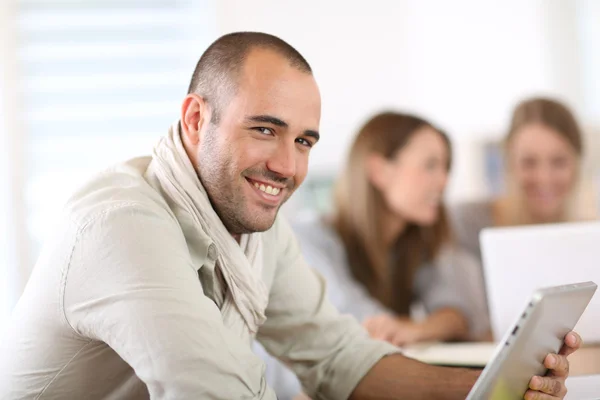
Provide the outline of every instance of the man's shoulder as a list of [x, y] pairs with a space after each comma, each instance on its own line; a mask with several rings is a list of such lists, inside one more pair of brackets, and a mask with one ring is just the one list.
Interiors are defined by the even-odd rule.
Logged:
[[97, 174], [81, 186], [71, 197], [67, 202], [63, 211], [63, 217], [79, 226], [85, 226], [101, 217], [106, 220], [132, 210], [140, 210], [139, 215], [169, 217], [171, 213], [167, 203], [161, 195], [145, 178], [145, 172], [150, 161], [150, 157], [140, 157], [109, 168]]

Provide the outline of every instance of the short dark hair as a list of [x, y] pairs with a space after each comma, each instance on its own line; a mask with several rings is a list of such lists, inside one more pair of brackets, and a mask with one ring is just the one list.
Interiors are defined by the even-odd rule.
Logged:
[[237, 80], [246, 58], [252, 49], [259, 48], [271, 50], [282, 56], [294, 67], [303, 72], [312, 74], [312, 69], [304, 57], [294, 48], [283, 40], [273, 35], [259, 32], [236, 32], [222, 36], [210, 45], [200, 58], [193, 73], [187, 94], [195, 93], [204, 97], [211, 106], [213, 115], [210, 122], [218, 123], [222, 105], [235, 93], [237, 86]]

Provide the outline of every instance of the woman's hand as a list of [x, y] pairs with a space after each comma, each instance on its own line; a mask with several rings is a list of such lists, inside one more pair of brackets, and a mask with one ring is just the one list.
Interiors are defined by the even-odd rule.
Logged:
[[390, 315], [380, 315], [368, 318], [362, 323], [367, 330], [372, 338], [387, 341], [397, 346], [400, 346], [417, 342], [432, 341], [464, 340], [468, 335], [468, 327], [467, 320], [461, 312], [453, 308], [447, 307], [436, 310], [432, 313], [424, 320], [420, 322], [414, 322], [410, 319], [406, 317], [398, 317]]
[[378, 315], [378, 316], [367, 318], [362, 324], [367, 330], [372, 338], [389, 342], [397, 346], [400, 346], [413, 343], [418, 342], [423, 340], [425, 331], [422, 324], [416, 323], [407, 318], [397, 317], [389, 315]]

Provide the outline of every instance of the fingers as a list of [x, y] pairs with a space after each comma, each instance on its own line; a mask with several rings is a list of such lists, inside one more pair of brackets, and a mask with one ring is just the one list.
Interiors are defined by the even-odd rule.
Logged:
[[375, 339], [379, 329], [379, 324], [378, 324], [376, 319], [374, 318], [368, 318], [370, 319], [366, 319], [363, 323], [363, 325], [368, 332], [370, 334], [368, 335]]
[[[525, 398], [529, 400], [534, 399], [547, 399], [556, 398], [556, 397], [560, 398], [564, 397], [567, 391], [566, 387], [562, 379], [558, 379], [555, 377], [544, 377], [534, 376], [530, 381], [529, 386], [531, 390], [527, 392], [531, 392], [530, 397], [525, 396]], [[547, 397], [539, 397], [544, 394], [550, 395]]]
[[374, 319], [374, 323], [373, 336], [375, 339], [382, 340], [387, 340], [388, 338], [389, 333], [388, 324], [385, 316], [380, 316], [375, 318]]
[[379, 340], [384, 340], [386, 341], [390, 339], [391, 334], [389, 326], [388, 316], [382, 315], [366, 319], [363, 323], [363, 325], [367, 330], [372, 338]]
[[400, 346], [399, 347], [404, 345], [408, 342], [403, 332], [399, 331], [394, 334], [391, 340], [391, 343], [396, 346]]
[[[556, 400], [561, 398], [563, 397], [546, 394], [538, 391], [528, 390], [525, 395], [524, 398], [526, 400]], [[565, 394], [566, 396], [566, 391]]]
[[380, 315], [364, 320], [363, 325], [367, 330], [372, 338], [389, 342], [397, 346], [401, 346], [411, 342], [417, 341], [417, 335], [414, 324], [408, 321], [404, 321], [393, 316], [387, 315]]
[[526, 393], [524, 398], [528, 400], [548, 400], [560, 398], [564, 398], [567, 392], [564, 382], [569, 373], [569, 364], [567, 356], [577, 350], [581, 346], [582, 341], [579, 335], [574, 332], [570, 332], [564, 339], [564, 345], [559, 354], [548, 354], [544, 360], [544, 366], [550, 370], [548, 376], [542, 377], [536, 376], [532, 378], [529, 385], [530, 389]]
[[377, 339], [376, 335], [377, 337], [378, 326], [376, 322], [373, 318], [369, 318], [363, 322], [363, 326], [367, 331], [370, 337], [374, 339]]
[[583, 342], [580, 336], [575, 332], [569, 332], [565, 337], [563, 346], [559, 352], [560, 355], [567, 356], [571, 354], [580, 348]]
[[372, 321], [369, 317], [369, 319], [365, 319], [362, 324], [362, 325], [368, 332], [370, 336], [372, 333]]
[[554, 354], [550, 354], [546, 356], [544, 362], [544, 366], [550, 370], [549, 373], [550, 376], [566, 378], [569, 373], [569, 362], [566, 356], [563, 356]]
[[294, 400], [312, 400], [306, 394], [302, 392], [303, 393], [298, 394], [297, 396], [292, 399]]

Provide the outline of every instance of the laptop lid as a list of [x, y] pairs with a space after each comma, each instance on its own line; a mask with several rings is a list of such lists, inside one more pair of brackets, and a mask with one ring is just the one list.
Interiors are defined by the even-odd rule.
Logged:
[[[483, 230], [480, 236], [484, 271], [492, 330], [496, 340], [499, 340], [511, 324], [530, 294], [538, 288], [588, 281], [600, 282], [600, 221], [591, 223], [575, 223], [503, 228], [490, 228]], [[586, 343], [600, 343], [600, 296], [595, 296], [590, 303], [575, 329]]]

